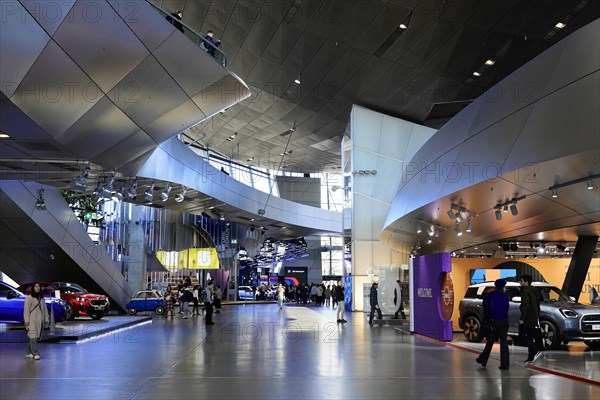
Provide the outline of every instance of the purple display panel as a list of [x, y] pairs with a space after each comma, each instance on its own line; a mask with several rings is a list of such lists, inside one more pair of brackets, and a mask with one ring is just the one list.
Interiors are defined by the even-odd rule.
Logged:
[[451, 260], [450, 253], [439, 253], [418, 257], [413, 260], [413, 286], [414, 314], [413, 318], [414, 322], [414, 332], [440, 340], [448, 341], [452, 341], [452, 321], [444, 319], [442, 308], [443, 301], [442, 296], [442, 285], [445, 274], [451, 272]]

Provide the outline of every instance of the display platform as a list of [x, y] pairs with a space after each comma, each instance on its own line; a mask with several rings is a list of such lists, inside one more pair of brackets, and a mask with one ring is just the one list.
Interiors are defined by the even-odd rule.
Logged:
[[[145, 316], [108, 316], [98, 320], [94, 320], [87, 318], [79, 318], [72, 321], [66, 321], [57, 323], [53, 329], [45, 329], [44, 336], [42, 342], [50, 343], [65, 342], [75, 342], [80, 341], [143, 323], [147, 323], [152, 321], [152, 314]], [[28, 340], [26, 331], [23, 325], [7, 324], [0, 324], [0, 343], [26, 343]]]

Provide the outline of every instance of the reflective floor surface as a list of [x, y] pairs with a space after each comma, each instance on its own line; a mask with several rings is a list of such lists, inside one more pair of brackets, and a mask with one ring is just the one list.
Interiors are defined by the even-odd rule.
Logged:
[[[79, 344], [41, 344], [41, 360], [26, 359], [24, 343], [0, 343], [0, 399], [15, 399], [301, 399], [595, 399], [600, 399], [600, 387], [514, 365], [507, 371], [498, 370], [498, 359], [490, 359], [486, 369], [478, 365], [472, 352], [408, 334], [398, 327], [368, 326], [364, 313], [346, 313], [347, 324], [337, 324], [334, 309], [289, 306], [280, 311], [276, 304], [223, 307], [222, 313], [214, 316], [215, 325], [206, 327], [201, 316], [190, 319], [154, 317], [152, 323], [113, 333]], [[591, 362], [598, 361], [598, 352], [594, 352]]]

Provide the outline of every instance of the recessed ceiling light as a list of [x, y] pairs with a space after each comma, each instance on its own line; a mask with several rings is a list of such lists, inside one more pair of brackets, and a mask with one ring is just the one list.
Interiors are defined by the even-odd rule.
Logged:
[[251, 157], [249, 158], [245, 161], [250, 162], [254, 160], [254, 157]]
[[473, 76], [478, 77], [482, 76], [480, 75], [482, 74], [476, 71], [474, 73], [473, 71]]
[[2, 132], [1, 134], [0, 132], [0, 139], [7, 139], [11, 137], [7, 134]]
[[403, 23], [402, 22], [399, 26], [400, 29], [406, 30], [408, 28], [407, 25], [406, 25]]
[[495, 61], [491, 59], [488, 59], [485, 63], [485, 65], [490, 66], [495, 64]]
[[564, 28], [567, 25], [561, 22], [558, 22], [555, 26], [555, 28], [560, 29]]
[[295, 79], [294, 83], [298, 85], [301, 83], [300, 79]]

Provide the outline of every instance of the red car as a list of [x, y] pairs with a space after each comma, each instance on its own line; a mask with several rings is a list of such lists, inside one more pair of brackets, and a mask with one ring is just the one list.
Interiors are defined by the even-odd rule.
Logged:
[[[43, 294], [53, 296], [56, 290], [60, 290], [60, 297], [67, 302], [66, 319], [71, 320], [79, 316], [88, 316], [95, 320], [101, 319], [103, 316], [107, 315], [110, 309], [110, 303], [107, 297], [104, 295], [90, 293], [78, 284], [65, 282], [40, 282], [43, 286]], [[30, 295], [31, 287], [34, 282], [22, 284], [19, 288], [19, 290]]]

